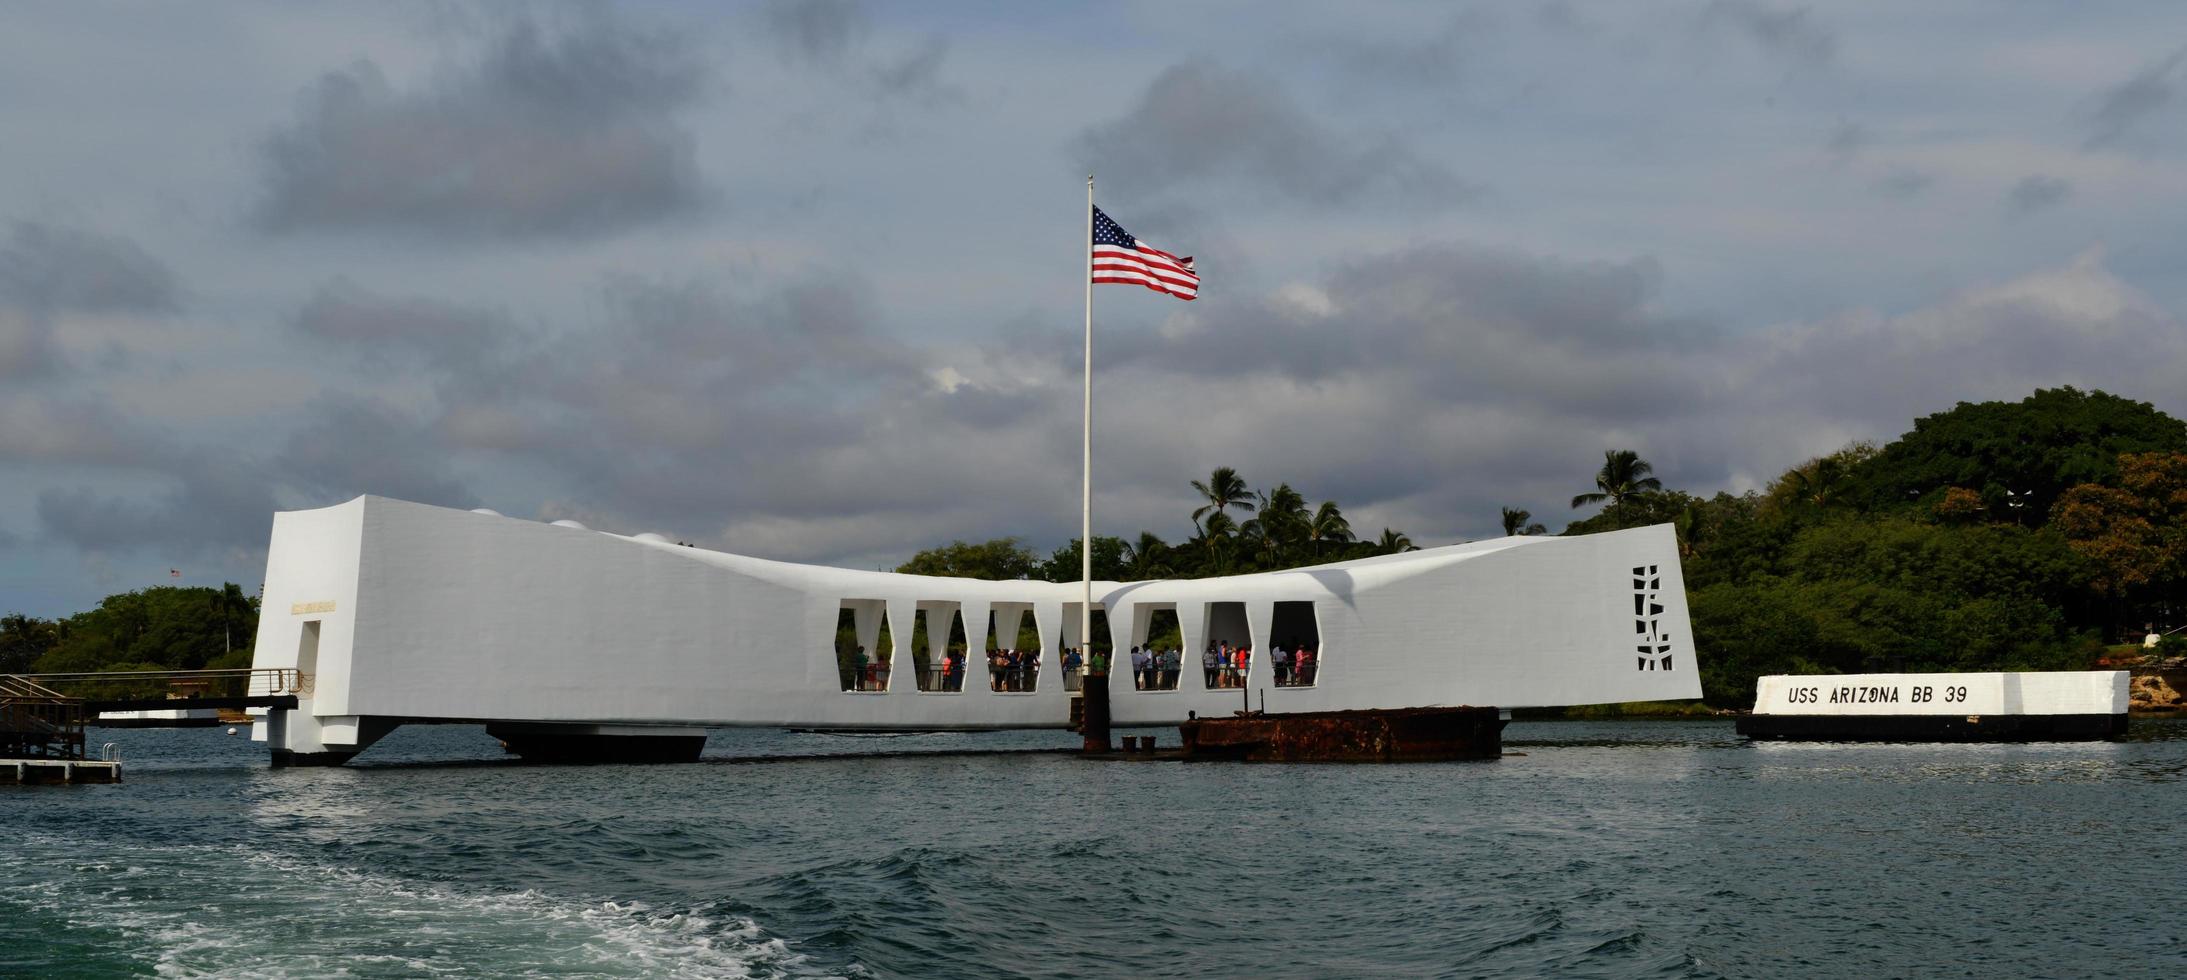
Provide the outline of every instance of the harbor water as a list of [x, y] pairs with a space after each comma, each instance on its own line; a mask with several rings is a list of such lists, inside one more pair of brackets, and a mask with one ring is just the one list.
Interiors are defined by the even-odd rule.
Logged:
[[1069, 746], [1064, 732], [855, 738], [769, 731], [717, 731], [699, 765], [553, 767], [510, 762], [478, 727], [403, 728], [346, 769], [269, 770], [263, 747], [215, 729], [93, 732], [123, 748], [123, 784], [0, 790], [0, 975], [32, 977], [180, 976], [925, 977], [1561, 976], [1565, 977], [2178, 976], [2187, 973], [2187, 861], [2175, 830], [2187, 807], [2187, 721], [2137, 721], [2126, 742], [2013, 745], [1748, 744], [1725, 721], [1513, 722], [1502, 761], [1378, 766], [1091, 763], [1060, 754], [918, 754]]

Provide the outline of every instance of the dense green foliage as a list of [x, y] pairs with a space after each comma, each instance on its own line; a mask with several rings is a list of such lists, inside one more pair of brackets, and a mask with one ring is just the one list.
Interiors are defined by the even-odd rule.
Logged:
[[0, 619], [0, 672], [77, 672], [248, 667], [258, 621], [258, 599], [245, 596], [238, 585], [229, 582], [220, 589], [197, 587], [157, 587], [109, 596], [95, 608], [61, 620], [43, 620], [14, 613]]
[[[1091, 570], [1096, 580], [1130, 581], [1163, 578], [1190, 578], [1291, 568], [1416, 549], [1404, 534], [1386, 528], [1377, 542], [1358, 542], [1338, 503], [1329, 500], [1310, 506], [1303, 495], [1284, 482], [1265, 492], [1254, 492], [1232, 468], [1217, 468], [1208, 481], [1191, 481], [1201, 503], [1191, 514], [1198, 533], [1185, 542], [1172, 546], [1151, 532], [1140, 531], [1134, 540], [1095, 535]], [[920, 552], [895, 570], [899, 572], [999, 579], [1033, 578], [1053, 582], [1075, 582], [1081, 578], [1080, 542], [1074, 538], [1043, 559], [1015, 538], [1001, 538], [973, 545], [960, 541]], [[1248, 516], [1241, 522], [1231, 516], [1232, 510]]]
[[1909, 505], [1933, 508], [1952, 487], [1971, 491], [1980, 500], [1986, 519], [2039, 527], [2059, 497], [2077, 484], [2111, 485], [2118, 476], [2117, 459], [2123, 454], [2187, 449], [2187, 425], [2148, 405], [2104, 393], [2062, 388], [2037, 392], [2020, 402], [1962, 403], [1953, 410], [1918, 420], [1912, 430], [1850, 475], [1848, 494], [1866, 511], [1892, 510]]
[[2187, 544], [2180, 529], [2187, 507], [2187, 427], [2143, 403], [2066, 388], [2039, 392], [2020, 402], [1967, 403], [1917, 422], [1914, 431], [1881, 449], [1861, 443], [1793, 468], [1760, 493], [1704, 499], [1673, 491], [1649, 491], [1566, 529], [1568, 534], [1672, 521], [1677, 527], [1706, 699], [1723, 707], [1749, 704], [1755, 676], [1772, 673], [2079, 668], [2087, 666], [2111, 637], [2139, 639], [2145, 623], [2163, 622], [2187, 608]]

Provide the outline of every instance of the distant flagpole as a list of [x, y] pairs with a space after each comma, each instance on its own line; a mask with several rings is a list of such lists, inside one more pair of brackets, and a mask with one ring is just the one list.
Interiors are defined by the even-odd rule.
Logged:
[[1086, 250], [1083, 419], [1082, 442], [1082, 516], [1081, 553], [1082, 563], [1081, 654], [1082, 672], [1090, 673], [1092, 652], [1090, 641], [1091, 601], [1091, 556], [1090, 515], [1092, 403], [1091, 396], [1092, 348], [1093, 244], [1094, 176], [1090, 173], [1087, 182], [1088, 199], [1082, 245]]

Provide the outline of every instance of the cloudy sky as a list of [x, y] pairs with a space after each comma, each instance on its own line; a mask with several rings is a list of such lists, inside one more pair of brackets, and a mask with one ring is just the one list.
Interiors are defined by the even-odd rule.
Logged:
[[1606, 447], [1638, 449], [1673, 488], [1741, 491], [1854, 438], [1887, 439], [1960, 400], [2022, 397], [2038, 385], [2098, 387], [2187, 413], [2187, 6], [1969, 2], [1785, 5], [1757, 0], [1640, 4], [876, 4], [825, 0], [751, 5], [16, 5], [0, 35], [0, 610], [61, 615], [145, 584], [258, 582], [272, 513], [373, 494], [670, 536], [766, 557], [878, 567], [935, 543], [1017, 534], [1045, 550], [1076, 533], [1084, 174], [1098, 173], [1103, 207], [1141, 238], [1199, 258], [1203, 298], [1188, 304], [1127, 286], [1097, 291], [1096, 532], [1189, 537], [1190, 480], [1220, 465], [1341, 503], [1364, 535], [1395, 526], [1426, 545], [1491, 535], [1504, 504], [1561, 527]]

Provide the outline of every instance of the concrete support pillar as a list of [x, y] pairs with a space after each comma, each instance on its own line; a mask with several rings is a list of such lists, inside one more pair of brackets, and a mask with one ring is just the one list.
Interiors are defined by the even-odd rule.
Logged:
[[913, 646], [917, 617], [917, 604], [915, 599], [892, 599], [887, 601], [887, 617], [890, 635], [889, 673], [886, 690], [893, 692], [916, 689], [916, 684], [906, 682], [907, 672], [914, 668]]
[[920, 675], [917, 686], [921, 689], [942, 690], [940, 668], [948, 651], [949, 639], [957, 612], [955, 604], [933, 605], [923, 611], [928, 642], [926, 654], [927, 668]]
[[1017, 649], [1017, 636], [1022, 629], [1024, 617], [1029, 607], [1019, 603], [1001, 603], [994, 607], [995, 624], [994, 645], [997, 649]]
[[[1033, 618], [1041, 640], [1041, 648], [1044, 660], [1049, 659], [1051, 655], [1059, 655], [1061, 648], [1070, 644], [1064, 641], [1063, 624], [1063, 609], [1061, 604], [1050, 602], [1032, 603]], [[1075, 619], [1071, 628], [1075, 632]]]
[[967, 600], [960, 606], [960, 614], [963, 618], [967, 641], [966, 662], [964, 666], [962, 690], [966, 694], [983, 695], [989, 693], [989, 669], [986, 657], [988, 621], [991, 610], [990, 602], [981, 600]]
[[[331, 766], [343, 764], [394, 729], [398, 723], [384, 718], [351, 716], [315, 716], [310, 713], [308, 699], [296, 710], [270, 709], [262, 721], [273, 767]], [[254, 741], [259, 734], [254, 724]]]
[[1247, 690], [1252, 691], [1272, 685], [1274, 676], [1269, 646], [1272, 630], [1273, 600], [1248, 600], [1245, 605], [1252, 654], [1248, 669]]
[[1206, 621], [1206, 603], [1199, 601], [1179, 602], [1177, 612], [1184, 649], [1182, 653], [1182, 670], [1184, 675], [1179, 684], [1179, 690], [1207, 690], [1202, 658], [1207, 644]]

